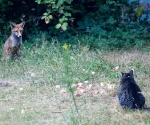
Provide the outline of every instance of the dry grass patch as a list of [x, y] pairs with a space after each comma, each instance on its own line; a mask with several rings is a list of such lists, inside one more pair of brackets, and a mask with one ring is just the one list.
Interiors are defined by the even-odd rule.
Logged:
[[[114, 63], [117, 65], [117, 64], [119, 65], [123, 65], [127, 66], [132, 63], [140, 62], [141, 64], [139, 65], [150, 67], [150, 60], [149, 55], [150, 57], [150, 52], [143, 52], [135, 50], [133, 51], [128, 51], [130, 52], [125, 51], [113, 52], [105, 53], [103, 57], [109, 62]], [[128, 67], [131, 68], [133, 67]]]

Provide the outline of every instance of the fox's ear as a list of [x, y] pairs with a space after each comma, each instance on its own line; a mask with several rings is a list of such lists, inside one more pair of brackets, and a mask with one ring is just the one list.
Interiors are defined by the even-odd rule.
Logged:
[[10, 27], [13, 28], [17, 25], [16, 24], [12, 22], [10, 22]]
[[23, 28], [25, 24], [25, 22], [24, 20], [21, 24], [20, 22], [20, 26]]

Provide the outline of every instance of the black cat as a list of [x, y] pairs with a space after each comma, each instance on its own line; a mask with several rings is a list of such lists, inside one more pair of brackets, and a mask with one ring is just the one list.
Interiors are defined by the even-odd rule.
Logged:
[[128, 108], [133, 110], [136, 109], [143, 109], [144, 107], [145, 102], [145, 98], [143, 94], [142, 95], [140, 87], [136, 84], [136, 83], [134, 79], [133, 70], [132, 70], [128, 73], [122, 73], [122, 75], [119, 88], [118, 91], [118, 97], [120, 105], [124, 108]]

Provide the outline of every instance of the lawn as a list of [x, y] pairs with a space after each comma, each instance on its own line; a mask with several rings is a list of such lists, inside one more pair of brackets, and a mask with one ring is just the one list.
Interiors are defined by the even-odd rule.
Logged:
[[[22, 58], [14, 62], [10, 61], [0, 61], [0, 84], [6, 84], [6, 87], [0, 87], [0, 125], [122, 125], [139, 125], [150, 124], [150, 113], [147, 111], [126, 111], [121, 108], [118, 102], [117, 91], [121, 75], [121, 72], [129, 72], [130, 68], [134, 70], [135, 80], [142, 90], [142, 91], [146, 98], [146, 104], [150, 107], [150, 97], [149, 99], [150, 85], [149, 83], [150, 79], [150, 57], [149, 59], [150, 52], [144, 52], [137, 50], [123, 51], [111, 51], [91, 50], [86, 46], [74, 45], [68, 46], [67, 44], [63, 47], [58, 44], [48, 44], [44, 43], [40, 46], [33, 46], [32, 49], [27, 47], [22, 47]], [[71, 89], [73, 84], [75, 86], [77, 83], [82, 89]]]

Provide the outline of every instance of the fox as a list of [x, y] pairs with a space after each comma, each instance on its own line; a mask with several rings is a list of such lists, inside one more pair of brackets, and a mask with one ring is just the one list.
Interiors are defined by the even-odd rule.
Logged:
[[12, 22], [10, 22], [11, 32], [11, 34], [4, 44], [3, 49], [3, 54], [2, 52], [3, 57], [2, 60], [13, 60], [21, 57], [20, 50], [20, 48], [22, 44], [22, 34], [24, 29], [25, 21], [21, 22], [20, 24], [16, 24]]

